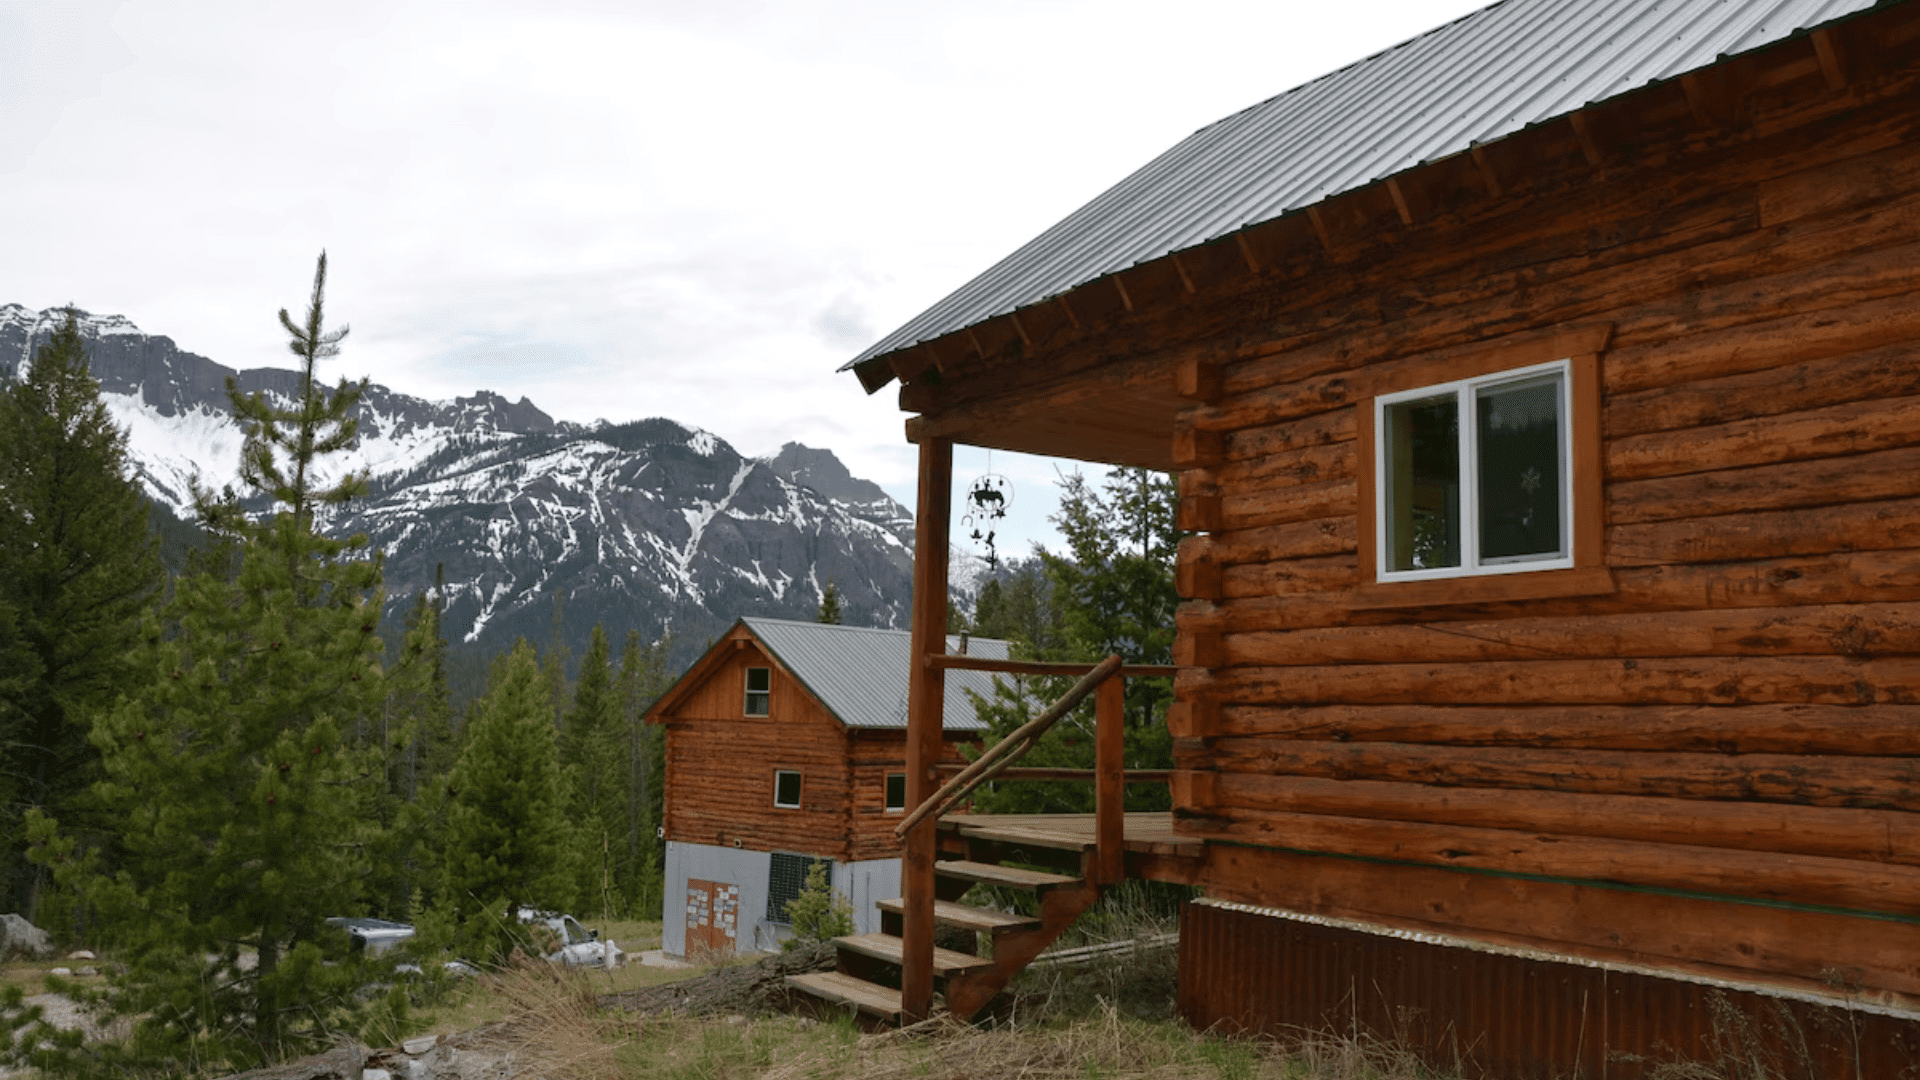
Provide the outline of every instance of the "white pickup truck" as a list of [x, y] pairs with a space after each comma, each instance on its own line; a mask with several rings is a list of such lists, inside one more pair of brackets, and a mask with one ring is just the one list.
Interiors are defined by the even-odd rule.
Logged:
[[625, 962], [625, 954], [614, 941], [600, 941], [599, 931], [585, 929], [573, 916], [546, 911], [534, 911], [522, 909], [519, 916], [522, 922], [546, 927], [558, 936], [560, 947], [546, 957], [549, 961], [574, 966], [618, 967]]

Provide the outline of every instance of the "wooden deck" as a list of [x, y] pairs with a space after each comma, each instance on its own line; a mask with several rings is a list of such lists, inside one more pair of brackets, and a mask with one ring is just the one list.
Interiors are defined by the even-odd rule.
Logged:
[[[981, 814], [951, 813], [941, 818], [941, 829], [970, 836], [1065, 850], [1091, 850], [1095, 845], [1095, 814]], [[1175, 833], [1171, 812], [1132, 812], [1123, 815], [1125, 849], [1129, 854], [1202, 858], [1205, 844], [1199, 839]]]

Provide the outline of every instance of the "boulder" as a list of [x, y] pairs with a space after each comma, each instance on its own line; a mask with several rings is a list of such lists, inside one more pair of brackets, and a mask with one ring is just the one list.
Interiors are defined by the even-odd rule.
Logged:
[[0, 954], [8, 957], [21, 956], [37, 960], [50, 958], [55, 952], [46, 932], [36, 927], [18, 913], [7, 913], [0, 916], [0, 935], [4, 935], [4, 944], [0, 946]]

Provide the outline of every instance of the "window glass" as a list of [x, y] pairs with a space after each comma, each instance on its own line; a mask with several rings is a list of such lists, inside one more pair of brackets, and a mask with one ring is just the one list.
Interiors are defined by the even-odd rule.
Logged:
[[784, 852], [772, 852], [769, 870], [768, 899], [766, 917], [767, 921], [784, 925], [790, 922], [786, 906], [799, 896], [803, 889], [809, 869], [816, 863], [824, 864], [830, 881], [832, 866], [831, 860]]
[[906, 777], [904, 773], [888, 773], [885, 778], [885, 811], [904, 811], [906, 798]]
[[1381, 574], [1435, 577], [1532, 569], [1565, 564], [1571, 559], [1569, 433], [1566, 412], [1568, 366], [1562, 361], [1380, 397], [1377, 407], [1378, 556]]
[[774, 806], [784, 808], [799, 808], [801, 799], [801, 772], [786, 770], [777, 770], [775, 776]]
[[768, 716], [770, 712], [771, 669], [763, 667], [748, 667], [745, 673], [745, 716]]
[[1560, 415], [1560, 378], [1553, 376], [1479, 388], [1476, 400], [1480, 552], [1482, 563], [1561, 555], [1567, 550], [1561, 500], [1562, 446]]
[[1459, 566], [1461, 525], [1458, 419], [1459, 405], [1455, 394], [1392, 403], [1384, 408], [1386, 440], [1385, 483], [1388, 570], [1409, 570]]

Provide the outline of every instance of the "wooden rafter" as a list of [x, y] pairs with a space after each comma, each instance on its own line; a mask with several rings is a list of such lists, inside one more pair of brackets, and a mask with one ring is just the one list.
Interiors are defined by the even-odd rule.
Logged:
[[1122, 279], [1121, 273], [1117, 272], [1110, 277], [1119, 295], [1125, 310], [1130, 313], [1134, 312], [1135, 308], [1134, 302], [1129, 293]]
[[1489, 195], [1493, 197], [1500, 197], [1503, 193], [1502, 186], [1485, 145], [1477, 143], [1470, 148], [1470, 155], [1479, 176]]
[[1069, 322], [1076, 331], [1083, 329], [1080, 322], [1063, 292], [1054, 298], [1065, 314]]
[[1026, 329], [1017, 311], [1009, 313], [1009, 319], [1026, 348], [1030, 350], [1034, 347], [1034, 341]]
[[1334, 252], [1334, 247], [1329, 229], [1325, 221], [1319, 204], [1307, 206], [1306, 213], [1326, 253], [1331, 256]]
[[1604, 162], [1604, 155], [1589, 112], [1583, 109], [1570, 114], [1570, 121], [1583, 153], [1589, 165], [1599, 168]]
[[1194, 282], [1179, 253], [1175, 252], [1170, 254], [1169, 258], [1187, 294], [1193, 294], [1197, 292]]
[[1393, 200], [1397, 212], [1403, 225], [1411, 226], [1415, 224], [1417, 219], [1413, 208], [1409, 201], [1408, 195], [1399, 177], [1387, 179], [1386, 186], [1389, 194]]
[[976, 334], [974, 328], [968, 327], [965, 332], [969, 342], [970, 342], [977, 356], [983, 359], [987, 356], [987, 351], [983, 346]]
[[1834, 30], [1830, 26], [1812, 30], [1810, 37], [1823, 75], [1830, 89], [1837, 91], [1845, 89], [1850, 82], [1845, 54]]
[[1247, 267], [1251, 273], [1258, 274], [1262, 269], [1244, 229], [1234, 234], [1234, 238]]

